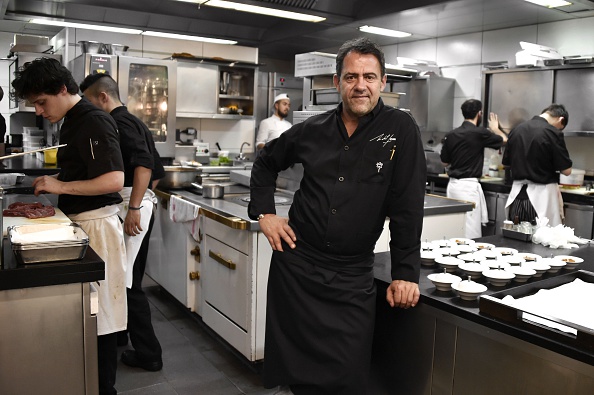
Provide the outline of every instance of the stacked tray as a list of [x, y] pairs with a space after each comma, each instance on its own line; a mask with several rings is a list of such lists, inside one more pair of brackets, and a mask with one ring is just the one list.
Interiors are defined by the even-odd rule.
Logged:
[[60, 261], [78, 260], [83, 258], [89, 243], [89, 238], [85, 231], [77, 224], [72, 223], [70, 224], [47, 224], [17, 225], [8, 227], [8, 237], [14, 254], [18, 264], [24, 265], [27, 264], [44, 263]]

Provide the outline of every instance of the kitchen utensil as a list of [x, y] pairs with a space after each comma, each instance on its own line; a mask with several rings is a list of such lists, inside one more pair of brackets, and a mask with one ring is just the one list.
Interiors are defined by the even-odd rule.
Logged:
[[195, 183], [190, 184], [201, 191], [202, 191], [202, 196], [206, 198], [215, 199], [224, 198], [224, 186], [217, 184], [202, 184], [202, 185]]
[[158, 185], [160, 188], [171, 189], [178, 189], [190, 186], [202, 172], [202, 168], [193, 166], [164, 166], [165, 172], [165, 176], [160, 180]]
[[95, 41], [78, 41], [79, 46], [80, 45], [82, 53], [98, 54], [106, 52], [105, 51], [105, 47], [103, 43]]
[[119, 55], [126, 52], [129, 48], [130, 47], [122, 44], [104, 44], [105, 51], [107, 54], [114, 55]]
[[230, 73], [226, 72], [221, 72], [220, 81], [220, 85], [219, 89], [221, 94], [226, 94], [228, 93], [230, 78]]
[[215, 143], [215, 144], [220, 152], [222, 149], [218, 142]]
[[0, 160], [7, 159], [19, 156], [22, 156], [31, 153], [39, 152], [64, 147], [68, 144], [62, 144], [55, 146], [42, 148], [29, 151], [25, 152], [2, 156], [1, 155]]

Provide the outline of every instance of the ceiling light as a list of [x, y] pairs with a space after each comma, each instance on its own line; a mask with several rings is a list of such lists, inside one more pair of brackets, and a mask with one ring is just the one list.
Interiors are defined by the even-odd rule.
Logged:
[[407, 37], [411, 36], [411, 33], [388, 29], [371, 26], [365, 25], [365, 26], [358, 27], [360, 31], [374, 34], [387, 36], [394, 37]]
[[130, 34], [141, 34], [142, 30], [126, 28], [121, 28], [109, 26], [94, 25], [83, 23], [76, 23], [63, 21], [43, 19], [30, 19], [29, 23], [45, 25], [53, 26], [68, 27], [85, 29], [92, 30], [96, 30]]
[[222, 0], [177, 0], [181, 1], [221, 8], [244, 12], [248, 12], [270, 16], [296, 20], [308, 22], [320, 22], [326, 20], [326, 18], [312, 15], [264, 7], [245, 4]]
[[573, 5], [571, 4], [573, 3], [562, 0], [525, 0], [525, 1], [536, 4], [542, 6], [550, 8], [560, 7], [564, 6]]
[[228, 40], [224, 39], [220, 39], [205, 37], [186, 35], [177, 34], [160, 32], [150, 31], [145, 31], [141, 33], [142, 35], [160, 37], [186, 40], [195, 41], [205, 42], [217, 44], [225, 44], [232, 45], [237, 44], [237, 41]]

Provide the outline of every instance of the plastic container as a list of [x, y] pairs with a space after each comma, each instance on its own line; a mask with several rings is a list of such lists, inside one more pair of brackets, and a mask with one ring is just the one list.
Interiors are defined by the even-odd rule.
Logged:
[[574, 168], [569, 176], [566, 176], [560, 173], [560, 184], [564, 186], [577, 187], [581, 186], [584, 182], [585, 170], [579, 169]]
[[57, 154], [58, 150], [59, 149], [55, 148], [54, 149], [50, 149], [45, 151], [43, 151], [44, 163], [49, 164], [57, 164]]

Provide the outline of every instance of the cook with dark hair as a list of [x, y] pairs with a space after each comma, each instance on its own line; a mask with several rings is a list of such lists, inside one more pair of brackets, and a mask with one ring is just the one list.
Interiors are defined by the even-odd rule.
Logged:
[[[366, 392], [370, 364], [375, 315], [376, 292], [373, 273], [374, 247], [389, 217], [392, 282], [387, 289], [386, 300], [392, 307], [407, 308], [415, 306], [419, 299], [420, 246], [426, 177], [426, 165], [419, 130], [413, 118], [407, 113], [384, 105], [379, 95], [387, 81], [383, 51], [369, 39], [361, 38], [344, 43], [336, 58], [337, 69], [333, 81], [343, 100], [336, 109], [310, 118], [294, 126], [264, 147], [252, 170], [249, 216], [257, 221], [273, 250], [268, 286], [264, 365], [263, 370], [264, 385], [269, 388], [279, 386], [278, 393], [360, 395]], [[287, 219], [276, 215], [274, 201], [277, 173], [295, 164], [302, 164], [304, 172]]]
[[118, 216], [118, 205], [122, 200], [119, 194], [124, 182], [124, 167], [120, 151], [117, 127], [113, 118], [78, 95], [79, 88], [68, 69], [55, 59], [39, 58], [22, 66], [16, 73], [12, 84], [16, 98], [32, 103], [38, 116], [42, 116], [53, 124], [64, 118], [60, 131], [60, 144], [68, 144], [58, 150], [57, 159], [60, 170], [57, 176], [44, 176], [36, 178], [33, 183], [35, 194], [48, 193], [58, 194], [58, 207], [74, 222], [80, 225], [89, 236], [89, 244], [105, 263], [105, 280], [99, 281], [98, 291], [99, 299], [99, 310], [97, 316], [99, 388], [99, 394], [116, 394], [115, 384], [117, 364], [117, 332], [126, 329], [126, 294], [125, 290], [126, 256], [122, 226]]

